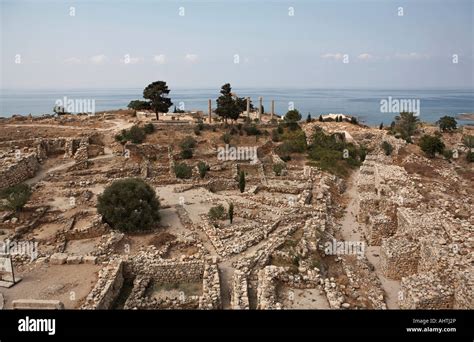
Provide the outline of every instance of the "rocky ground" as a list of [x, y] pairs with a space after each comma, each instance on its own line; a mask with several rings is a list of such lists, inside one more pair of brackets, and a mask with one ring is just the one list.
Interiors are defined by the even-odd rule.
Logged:
[[[32, 195], [22, 212], [0, 211], [0, 240], [8, 239], [37, 247], [35, 258], [21, 252], [13, 256], [14, 275], [22, 280], [10, 288], [0, 287], [4, 308], [11, 308], [18, 299], [60, 300], [66, 308], [137, 308], [156, 309], [173, 308], [218, 309], [338, 309], [455, 308], [472, 308], [472, 273], [474, 168], [462, 157], [466, 149], [462, 142], [462, 134], [474, 134], [474, 130], [464, 126], [461, 132], [442, 134], [447, 147], [459, 149], [461, 157], [448, 161], [441, 157], [429, 160], [415, 144], [405, 144], [382, 130], [341, 122], [315, 122], [301, 124], [308, 138], [318, 125], [328, 133], [344, 132], [346, 140], [369, 148], [366, 161], [346, 178], [337, 177], [314, 166], [308, 166], [305, 154], [293, 154], [281, 176], [274, 174], [273, 165], [282, 161], [274, 152], [279, 143], [271, 141], [271, 132], [275, 125], [261, 125], [262, 134], [256, 137], [241, 132], [231, 136], [231, 145], [257, 148], [258, 160], [219, 160], [217, 150], [224, 145], [222, 134], [229, 130], [220, 124], [207, 125], [196, 135], [196, 123], [154, 121], [155, 130], [142, 144], [118, 143], [114, 136], [138, 122], [131, 112], [120, 111], [90, 116], [67, 116], [43, 119], [20, 117], [0, 121], [0, 171], [6, 185], [24, 182], [32, 186]], [[97, 197], [113, 181], [125, 177], [142, 177], [155, 189], [161, 204], [161, 220], [151, 232], [124, 234], [103, 223], [96, 210]], [[235, 207], [235, 219], [231, 225], [226, 219], [211, 223], [207, 214], [211, 207], [221, 204], [226, 208], [231, 201]], [[192, 159], [181, 160], [178, 144], [187, 135], [197, 140]], [[176, 179], [172, 167], [178, 161], [193, 166], [193, 177], [186, 180]], [[246, 190], [241, 194], [236, 177], [239, 170], [246, 171]], [[385, 156], [379, 145], [386, 139], [396, 147], [391, 156]], [[211, 168], [204, 178], [200, 178], [195, 165], [204, 160]], [[425, 277], [438, 279], [439, 287], [431, 289]], [[426, 267], [430, 263], [440, 265], [436, 273]], [[332, 243], [342, 246], [340, 250], [327, 251]], [[415, 252], [403, 255], [404, 248], [409, 244]], [[424, 124], [422, 132], [434, 132], [435, 128]], [[423, 217], [423, 226], [408, 218]], [[441, 241], [426, 246], [431, 236]]]

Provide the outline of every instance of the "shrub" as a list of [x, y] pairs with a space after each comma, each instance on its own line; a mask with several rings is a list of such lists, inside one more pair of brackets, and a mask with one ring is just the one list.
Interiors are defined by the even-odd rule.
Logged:
[[103, 219], [114, 228], [128, 232], [150, 229], [155, 223], [159, 221], [159, 211], [160, 203], [156, 196], [154, 189], [141, 179], [135, 178], [128, 178], [115, 181], [109, 186], [104, 191], [98, 198], [97, 209], [98, 213], [102, 215]]
[[153, 134], [151, 133], [155, 132], [155, 128], [153, 124], [151, 123], [147, 123], [149, 124], [145, 124], [143, 129], [146, 134]]
[[181, 158], [184, 159], [191, 159], [193, 156], [193, 150], [189, 148], [185, 149], [183, 149], [180, 153]]
[[474, 135], [464, 135], [463, 138], [463, 144], [469, 148], [474, 148]]
[[143, 129], [136, 125], [135, 125], [131, 127], [128, 133], [131, 142], [135, 144], [139, 144], [142, 143], [145, 139], [145, 134], [144, 129]]
[[176, 163], [174, 167], [174, 171], [177, 178], [182, 179], [187, 179], [192, 177], [192, 168], [189, 166], [183, 163]]
[[29, 185], [22, 183], [5, 189], [0, 192], [0, 198], [3, 199], [4, 205], [0, 206], [7, 210], [15, 211], [16, 212], [21, 211], [31, 197], [31, 189]]
[[280, 134], [279, 134], [277, 129], [273, 129], [271, 134], [271, 138], [273, 142], [279, 142], [281, 139]]
[[442, 153], [444, 149], [445, 145], [444, 144], [439, 137], [435, 136], [425, 135], [420, 138], [419, 144], [418, 144], [422, 150], [429, 158], [434, 158], [437, 152], [438, 153]]
[[276, 176], [280, 176], [282, 172], [285, 167], [285, 164], [281, 163], [278, 163], [273, 165], [273, 170]]
[[443, 132], [455, 130], [457, 127], [457, 122], [454, 117], [448, 116], [443, 116], [436, 122], [439, 126], [441, 130]]
[[199, 174], [201, 178], [204, 178], [207, 172], [208, 170], [209, 172], [209, 167], [205, 162], [201, 161], [196, 165], [198, 166]]
[[243, 130], [245, 131], [248, 136], [256, 136], [261, 134], [261, 132], [257, 127], [255, 124], [248, 124], [243, 126]]
[[218, 205], [210, 208], [208, 212], [208, 216], [211, 221], [213, 221], [225, 219], [226, 215], [224, 206], [221, 204]]
[[282, 137], [285, 146], [284, 149], [291, 153], [303, 153], [307, 148], [306, 136], [303, 130], [299, 129], [297, 130], [289, 130], [284, 133]]
[[226, 133], [222, 135], [221, 138], [224, 142], [225, 144], [229, 144], [231, 140], [231, 135], [228, 133]]
[[201, 130], [196, 126], [195, 128], [194, 126], [194, 134], [198, 136], [201, 134]]
[[388, 156], [393, 152], [393, 146], [389, 143], [387, 141], [383, 141], [382, 145], [381, 146], [384, 151], [385, 155]]
[[401, 137], [405, 140], [410, 143], [411, 141], [411, 137], [415, 132], [419, 122], [418, 118], [411, 112], [401, 112], [400, 115], [395, 117], [395, 122], [393, 126], [394, 133], [399, 133]]
[[453, 155], [453, 151], [448, 149], [445, 149], [442, 153], [445, 159], [449, 161], [452, 159]]
[[466, 160], [469, 162], [474, 162], [474, 152], [472, 151], [468, 151], [467, 155], [466, 156]]
[[197, 143], [195, 139], [191, 136], [188, 136], [181, 140], [180, 145], [181, 149], [185, 150], [186, 149], [191, 149], [195, 147]]

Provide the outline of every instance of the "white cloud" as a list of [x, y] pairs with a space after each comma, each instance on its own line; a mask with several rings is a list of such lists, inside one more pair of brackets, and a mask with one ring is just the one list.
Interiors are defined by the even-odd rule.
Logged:
[[198, 55], [194, 54], [186, 54], [185, 59], [187, 61], [193, 63], [197, 61], [198, 59]]
[[429, 55], [417, 53], [418, 52], [411, 52], [409, 53], [399, 53], [395, 54], [395, 58], [403, 60], [415, 60], [428, 59], [429, 57]]
[[363, 53], [358, 56], [358, 59], [368, 61], [366, 60], [370, 60], [374, 58], [374, 56], [368, 53]]
[[159, 54], [161, 55], [156, 55], [153, 57], [153, 61], [157, 64], [165, 64], [166, 62], [166, 56], [163, 54]]
[[81, 60], [79, 58], [75, 57], [69, 57], [71, 58], [67, 58], [63, 60], [63, 63], [68, 64], [80, 64], [81, 62]]
[[94, 64], [104, 64], [107, 59], [107, 57], [105, 55], [101, 54], [101, 55], [92, 56], [90, 59], [90, 61]]
[[340, 53], [326, 53], [321, 56], [322, 58], [327, 59], [342, 60], [344, 56], [344, 54]]

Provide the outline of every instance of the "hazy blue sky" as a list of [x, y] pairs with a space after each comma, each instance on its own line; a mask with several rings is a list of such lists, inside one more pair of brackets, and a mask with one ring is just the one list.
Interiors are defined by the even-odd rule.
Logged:
[[[473, 73], [473, 0], [413, 0], [407, 1], [373, 0], [244, 1], [240, 0], [206, 1], [142, 1], [39, 1], [1, 0], [1, 88], [28, 88], [141, 87], [155, 80], [166, 80], [171, 87], [218, 87], [227, 81], [238, 87], [402, 88], [474, 88]], [[453, 53], [459, 56], [458, 64], [453, 63]], [[14, 63], [18, 54], [21, 58], [21, 64]], [[404, 16], [399, 16], [399, 7], [403, 7]], [[350, 62], [343, 63], [346, 53]], [[70, 16], [72, 5], [76, 16]], [[239, 63], [234, 63], [236, 55], [240, 58]]]

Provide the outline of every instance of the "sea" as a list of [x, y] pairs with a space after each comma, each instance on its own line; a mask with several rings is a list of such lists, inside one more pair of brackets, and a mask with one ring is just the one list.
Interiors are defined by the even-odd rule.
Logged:
[[[300, 111], [305, 120], [309, 113], [312, 118], [318, 118], [320, 114], [345, 114], [356, 116], [359, 121], [371, 126], [378, 126], [381, 122], [388, 126], [397, 114], [396, 107], [383, 108], [382, 103], [393, 103], [398, 100], [408, 100], [419, 104], [419, 117], [421, 121], [433, 123], [444, 115], [455, 116], [465, 113], [474, 113], [474, 89], [445, 90], [435, 89], [401, 90], [379, 89], [315, 89], [307, 88], [303, 89], [265, 88], [234, 88], [233, 91], [240, 97], [250, 97], [253, 104], [257, 107], [259, 96], [263, 97], [263, 105], [266, 112], [270, 112], [271, 100], [275, 100], [275, 113], [282, 116], [290, 109], [294, 108]], [[53, 108], [58, 100], [93, 100], [96, 112], [126, 108], [131, 100], [142, 99], [143, 88], [97, 89], [52, 89], [44, 90], [0, 89], [0, 117], [9, 117], [16, 114], [26, 115], [30, 114], [35, 115], [52, 114]], [[187, 88], [171, 89], [169, 96], [177, 107], [186, 110], [200, 110], [207, 113], [208, 99], [212, 99], [214, 109], [220, 88], [196, 89]], [[474, 124], [474, 121], [458, 119], [458, 123], [463, 125]]]

